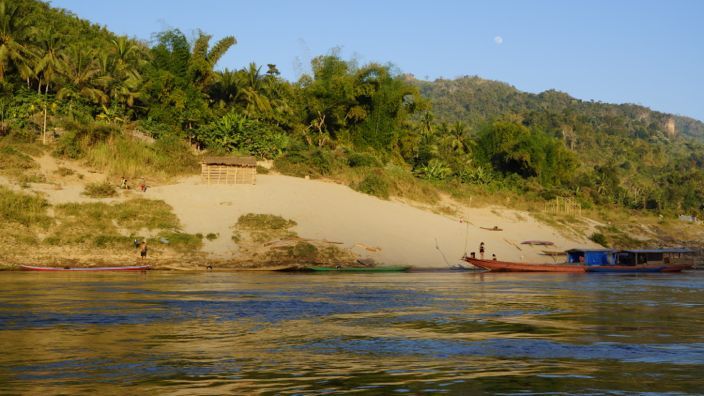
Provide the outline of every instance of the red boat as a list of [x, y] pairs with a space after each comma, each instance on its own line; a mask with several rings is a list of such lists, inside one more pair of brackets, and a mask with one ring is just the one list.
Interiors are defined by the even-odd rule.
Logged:
[[573, 249], [566, 251], [568, 262], [557, 264], [537, 264], [479, 259], [465, 256], [463, 259], [476, 267], [496, 272], [543, 272], [600, 273], [646, 273], [679, 272], [693, 267], [693, 260], [685, 257], [693, 252], [689, 249], [681, 248], [670, 248], [668, 249], [649, 249], [616, 251], [608, 249]]
[[69, 267], [46, 267], [36, 266], [20, 265], [21, 269], [25, 271], [145, 271], [151, 268], [149, 265], [133, 266], [107, 267], [77, 267], [73, 268]]
[[496, 272], [560, 272], [585, 273], [587, 267], [580, 264], [535, 264], [515, 262], [507, 262], [503, 261], [479, 259], [468, 257], [464, 257], [463, 259], [476, 267]]

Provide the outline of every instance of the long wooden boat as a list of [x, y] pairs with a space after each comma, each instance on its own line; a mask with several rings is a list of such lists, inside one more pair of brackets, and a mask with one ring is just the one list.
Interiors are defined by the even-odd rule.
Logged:
[[314, 271], [345, 272], [402, 272], [407, 271], [412, 267], [408, 266], [398, 265], [400, 266], [390, 266], [368, 267], [333, 267], [315, 266], [307, 267], [308, 270]]
[[106, 267], [48, 267], [38, 266], [20, 265], [21, 269], [25, 271], [90, 271], [88, 272], [95, 271], [143, 271], [151, 269], [150, 265], [130, 266]]
[[693, 267], [690, 265], [677, 265], [669, 264], [663, 265], [655, 264], [633, 265], [586, 265], [579, 263], [549, 264], [536, 264], [516, 262], [508, 262], [492, 260], [487, 260], [465, 257], [464, 260], [477, 267], [495, 272], [559, 272], [582, 273], [647, 273], [680, 272]]
[[479, 259], [468, 257], [464, 257], [463, 259], [476, 267], [477, 267], [495, 272], [561, 272], [582, 273], [586, 273], [586, 266], [579, 264], [536, 264], [516, 262], [510, 262], [493, 260]]

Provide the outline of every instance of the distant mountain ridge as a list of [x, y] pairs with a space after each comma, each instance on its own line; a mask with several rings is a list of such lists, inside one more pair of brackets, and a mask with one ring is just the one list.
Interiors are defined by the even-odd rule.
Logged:
[[[417, 80], [409, 75], [408, 79], [417, 85], [422, 95], [432, 102], [434, 114], [438, 120], [450, 122], [463, 121], [471, 126], [475, 126], [490, 119], [508, 114], [528, 115], [537, 112], [544, 112], [563, 125], [577, 124], [581, 121], [585, 121], [595, 127], [613, 127], [634, 133], [641, 129], [671, 137], [676, 135], [693, 138], [704, 141], [704, 122], [689, 117], [671, 114], [652, 110], [644, 106], [632, 104], [614, 104], [576, 99], [565, 93], [554, 90], [549, 90], [536, 94], [521, 91], [507, 83], [485, 79], [475, 76], [466, 76], [451, 80], [443, 79], [432, 81]], [[579, 125], [569, 125], [574, 129], [579, 129]]]

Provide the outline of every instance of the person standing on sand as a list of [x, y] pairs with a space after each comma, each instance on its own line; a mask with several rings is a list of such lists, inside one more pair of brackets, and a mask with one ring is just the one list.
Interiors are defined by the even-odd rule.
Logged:
[[148, 249], [146, 240], [144, 240], [141, 245], [140, 251], [140, 255], [142, 260], [146, 258]]
[[484, 242], [480, 242], [479, 248], [480, 258], [483, 259], [484, 259], [484, 253], [485, 251]]

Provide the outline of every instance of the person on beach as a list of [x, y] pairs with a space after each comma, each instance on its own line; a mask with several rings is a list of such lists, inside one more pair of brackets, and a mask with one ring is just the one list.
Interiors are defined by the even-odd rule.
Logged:
[[123, 176], [121, 177], [120, 188], [123, 189], [127, 189], [127, 179]]
[[134, 245], [135, 250], [139, 248], [140, 247], [140, 243], [138, 239], [134, 239], [133, 243]]
[[492, 260], [495, 261], [497, 260], [497, 258], [495, 254], [492, 254]]
[[147, 253], [148, 249], [146, 240], [142, 242], [140, 252], [141, 259], [145, 259], [147, 257]]
[[479, 246], [479, 251], [481, 260], [482, 259], [484, 259], [484, 253], [485, 251], [484, 242], [481, 242]]

